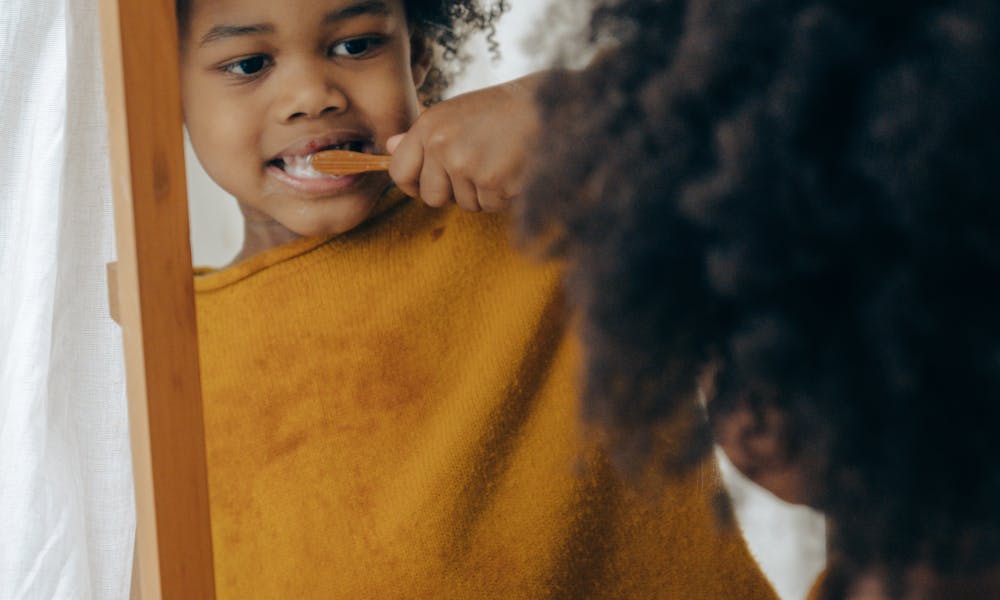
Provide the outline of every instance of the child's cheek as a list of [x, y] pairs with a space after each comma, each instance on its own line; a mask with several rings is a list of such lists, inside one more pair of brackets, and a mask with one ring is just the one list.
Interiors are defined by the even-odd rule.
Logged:
[[369, 86], [357, 97], [360, 105], [364, 107], [373, 122], [376, 133], [376, 140], [380, 150], [384, 151], [386, 140], [390, 137], [407, 131], [419, 115], [420, 102], [408, 71], [394, 71], [390, 76], [391, 85], [384, 79]]

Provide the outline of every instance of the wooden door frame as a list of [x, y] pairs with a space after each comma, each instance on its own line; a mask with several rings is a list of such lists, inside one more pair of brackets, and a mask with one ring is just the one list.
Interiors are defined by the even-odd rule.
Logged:
[[133, 596], [148, 600], [207, 600], [215, 598], [206, 467], [183, 146], [175, 0], [100, 0], [103, 63], [107, 106], [118, 263], [111, 293], [117, 296], [118, 313], [123, 332], [137, 519]]

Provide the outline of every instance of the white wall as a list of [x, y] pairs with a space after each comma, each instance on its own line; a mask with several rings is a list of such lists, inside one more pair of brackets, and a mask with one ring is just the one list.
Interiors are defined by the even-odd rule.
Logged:
[[186, 135], [185, 136], [185, 148], [192, 251], [194, 265], [218, 267], [228, 264], [238, 252], [243, 242], [242, 217], [235, 200], [212, 181], [199, 164]]

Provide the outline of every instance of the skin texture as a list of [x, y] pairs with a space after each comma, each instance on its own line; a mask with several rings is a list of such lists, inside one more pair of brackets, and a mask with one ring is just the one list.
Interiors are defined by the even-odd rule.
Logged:
[[[417, 92], [429, 68], [428, 54], [412, 41], [401, 0], [385, 1], [381, 9], [353, 14], [342, 12], [359, 4], [351, 0], [293, 0], [277, 3], [266, 0], [200, 0], [192, 5], [187, 35], [182, 43], [181, 66], [184, 115], [193, 146], [207, 173], [223, 188], [236, 197], [245, 217], [247, 237], [242, 258], [299, 236], [338, 234], [356, 227], [368, 217], [389, 180], [385, 173], [364, 174], [337, 190], [314, 191], [298, 189], [280, 178], [269, 163], [282, 153], [317, 140], [347, 137], [366, 141], [366, 151], [384, 153], [387, 138], [407, 129], [419, 113], [420, 103]], [[218, 26], [257, 27], [257, 31], [205, 41], [207, 33]], [[343, 17], [323, 24], [325, 16]]]
[[541, 74], [533, 74], [517, 80], [459, 96], [431, 107], [424, 112], [406, 135], [390, 139], [388, 147], [394, 153], [390, 174], [399, 187], [411, 195], [420, 197], [430, 206], [440, 207], [452, 202], [467, 210], [494, 212], [506, 209], [522, 192], [526, 165], [532, 141], [537, 135], [538, 121], [534, 97]]
[[[337, 235], [355, 228], [367, 219], [391, 179], [385, 172], [349, 177], [332, 186], [296, 186], [272, 163], [278, 157], [314, 151], [343, 140], [364, 142], [364, 152], [394, 155], [390, 173], [401, 189], [437, 208], [453, 201], [469, 211], [505, 209], [520, 192], [527, 148], [538, 126], [534, 105], [536, 76], [460, 96], [423, 111], [419, 91], [432, 67], [428, 38], [413, 32], [403, 1], [363, 2], [356, 0], [294, 0], [278, 3], [261, 0], [199, 0], [186, 8], [186, 26], [182, 30], [181, 72], [185, 120], [195, 150], [208, 175], [238, 200], [245, 222], [245, 242], [236, 262], [301, 236]], [[235, 35], [211, 36], [219, 27], [244, 28]]]

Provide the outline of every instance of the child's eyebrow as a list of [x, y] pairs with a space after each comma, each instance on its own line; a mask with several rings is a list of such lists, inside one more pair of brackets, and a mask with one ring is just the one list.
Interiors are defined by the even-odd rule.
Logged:
[[[367, 0], [344, 8], [328, 12], [322, 20], [322, 25], [328, 25], [364, 15], [386, 16], [391, 14], [390, 7], [382, 0]], [[276, 30], [274, 26], [267, 23], [242, 26], [224, 25], [213, 26], [202, 38], [198, 46], [202, 47], [225, 38], [272, 33]]]
[[367, 0], [339, 10], [332, 11], [326, 14], [323, 20], [324, 25], [334, 24], [334, 23], [359, 16], [366, 15], [388, 16], [392, 13], [389, 7], [383, 0]]
[[211, 28], [201, 39], [199, 46], [203, 47], [214, 42], [227, 38], [268, 33], [273, 33], [275, 29], [271, 24], [256, 24], [245, 26], [218, 25]]

